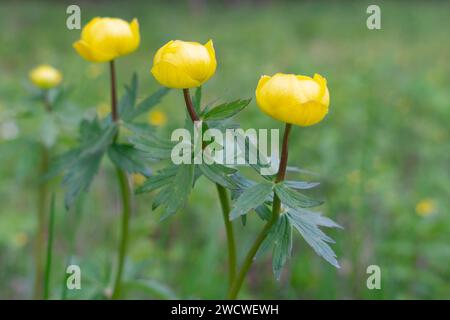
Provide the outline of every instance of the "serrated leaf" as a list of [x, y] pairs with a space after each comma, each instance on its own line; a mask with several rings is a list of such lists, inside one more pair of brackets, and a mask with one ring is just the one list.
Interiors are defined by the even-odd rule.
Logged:
[[273, 184], [266, 182], [262, 182], [247, 189], [241, 194], [234, 205], [233, 209], [230, 213], [230, 221], [240, 216], [245, 214], [251, 210], [261, 205], [272, 192]]
[[43, 177], [44, 181], [52, 178], [58, 175], [63, 172], [68, 168], [76, 161], [80, 151], [79, 149], [73, 149], [66, 152], [60, 154], [56, 156], [51, 160], [50, 164], [49, 169], [45, 174]]
[[191, 191], [193, 185], [194, 175], [194, 164], [187, 164], [185, 165], [179, 165], [178, 170], [174, 178], [173, 182], [170, 186], [169, 192], [169, 196], [163, 204], [165, 208], [164, 212], [160, 220], [162, 220], [174, 214], [183, 207]]
[[140, 136], [144, 136], [149, 134], [153, 134], [155, 131], [155, 127], [147, 123], [141, 122], [123, 122], [123, 126], [129, 130], [134, 134]]
[[316, 225], [331, 228], [336, 228], [343, 229], [343, 227], [331, 219], [322, 215], [320, 212], [317, 212], [299, 208], [297, 209], [290, 209], [290, 211], [294, 211], [297, 215], [304, 216], [305, 216], [305, 220], [306, 219], [313, 221]]
[[134, 145], [136, 149], [140, 150], [146, 158], [151, 159], [157, 160], [170, 159], [172, 150], [174, 145], [171, 141], [161, 139], [156, 136], [152, 134], [148, 134], [145, 136], [138, 136], [130, 138], [130, 142]]
[[321, 183], [317, 182], [313, 182], [299, 181], [284, 181], [284, 184], [289, 187], [295, 189], [303, 190], [304, 189], [310, 189], [315, 187], [319, 185]]
[[158, 171], [155, 175], [151, 175], [135, 192], [137, 194], [153, 191], [169, 184], [173, 181], [173, 177], [176, 175], [178, 169], [177, 166], [170, 166]]
[[276, 237], [274, 243], [274, 247], [272, 255], [272, 268], [276, 279], [279, 280], [281, 275], [282, 270], [287, 261], [288, 258], [290, 258], [292, 250], [292, 228], [290, 224], [286, 215], [281, 215], [278, 220], [279, 222], [277, 225], [276, 233]]
[[255, 210], [258, 215], [261, 219], [266, 221], [270, 220], [270, 219], [272, 215], [272, 211], [264, 204], [263, 204], [259, 206], [255, 209]]
[[144, 175], [150, 175], [150, 170], [147, 164], [141, 151], [138, 150], [131, 145], [114, 143], [108, 148], [108, 155], [112, 162], [117, 166], [123, 170], [129, 173], [140, 173]]
[[94, 177], [98, 171], [103, 154], [104, 153], [97, 153], [84, 157], [79, 157], [63, 178], [63, 186], [66, 190], [65, 197], [65, 205], [67, 209], [72, 205], [74, 200], [78, 195], [82, 191], [87, 191]]
[[168, 93], [170, 89], [166, 88], [161, 88], [143, 100], [140, 103], [139, 102], [135, 108], [123, 115], [122, 119], [128, 122], [139, 116], [148, 112], [149, 111], [158, 104], [159, 104], [162, 98]]
[[204, 120], [210, 121], [211, 120], [220, 120], [229, 118], [233, 116], [241, 111], [250, 103], [251, 99], [247, 99], [241, 100], [240, 99], [235, 101], [227, 103], [222, 104], [210, 110], [203, 116]]
[[132, 80], [131, 78], [131, 83], [129, 86], [125, 86], [125, 93], [122, 97], [119, 102], [119, 114], [121, 118], [127, 118], [128, 115], [132, 113], [136, 102], [138, 86], [138, 78], [136, 73], [133, 73]]
[[319, 225], [316, 220], [307, 215], [303, 215], [299, 214], [294, 210], [289, 210], [286, 214], [289, 219], [290, 223], [296, 228], [305, 240], [313, 249], [318, 255], [322, 257], [331, 264], [337, 268], [339, 268], [339, 264], [336, 258], [336, 254], [334, 252], [327, 243], [334, 243], [334, 240], [329, 237], [319, 229]]
[[101, 126], [97, 118], [92, 119], [94, 120], [82, 120], [80, 127], [80, 157], [90, 156], [90, 155], [105, 151], [107, 147], [111, 144], [118, 131], [117, 125], [114, 123], [110, 123], [104, 127]]
[[282, 183], [280, 183], [275, 185], [275, 191], [277, 195], [280, 199], [283, 204], [293, 209], [300, 208], [308, 208], [317, 206], [323, 204], [323, 201], [317, 200], [312, 199], [288, 187]]
[[232, 178], [227, 174], [228, 170], [222, 168], [227, 168], [217, 164], [206, 165], [208, 164], [199, 164], [199, 168], [203, 175], [204, 175], [211, 181], [231, 190], [238, 189], [238, 187]]

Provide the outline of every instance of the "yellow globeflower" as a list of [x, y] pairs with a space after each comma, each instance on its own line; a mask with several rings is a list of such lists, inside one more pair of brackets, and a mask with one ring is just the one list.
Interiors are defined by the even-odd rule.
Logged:
[[167, 117], [165, 113], [161, 111], [157, 110], [153, 110], [155, 111], [151, 111], [148, 115], [148, 121], [151, 125], [158, 126], [163, 126], [165, 125], [167, 121]]
[[140, 186], [146, 181], [146, 177], [143, 175], [138, 173], [134, 173], [133, 175], [132, 173], [132, 178], [133, 184], [135, 187], [139, 187]]
[[111, 112], [111, 108], [110, 104], [106, 103], [99, 103], [101, 104], [97, 105], [96, 110], [97, 114], [100, 119], [105, 118]]
[[326, 79], [316, 73], [313, 78], [307, 76], [278, 73], [271, 77], [265, 75], [260, 78], [256, 91], [257, 104], [263, 112], [276, 119], [284, 122], [301, 126], [308, 126], [313, 125], [321, 121], [327, 113], [330, 100]]
[[195, 42], [187, 42], [176, 40], [169, 42], [159, 49], [155, 55], [151, 72], [158, 82], [164, 86], [171, 88], [185, 89], [186, 88], [192, 88], [200, 86], [213, 76], [215, 72], [217, 64], [212, 40], [209, 40], [205, 45]]
[[61, 83], [62, 79], [62, 74], [56, 69], [49, 65], [40, 65], [29, 72], [29, 77], [32, 83], [39, 88], [44, 89], [49, 89], [57, 86]]
[[435, 211], [435, 204], [433, 200], [429, 199], [424, 199], [417, 203], [415, 210], [416, 208], [416, 213], [421, 216], [427, 216], [431, 214]]
[[140, 41], [139, 25], [137, 19], [133, 19], [131, 23], [118, 18], [105, 18], [95, 17], [83, 29], [81, 35], [81, 39], [74, 43], [73, 45], [77, 52], [86, 60], [94, 62], [106, 62], [128, 54], [134, 51], [138, 48]]

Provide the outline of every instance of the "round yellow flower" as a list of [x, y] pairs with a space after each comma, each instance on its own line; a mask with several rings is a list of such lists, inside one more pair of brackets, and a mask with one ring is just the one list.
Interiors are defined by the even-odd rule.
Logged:
[[135, 187], [139, 187], [140, 186], [146, 181], [146, 177], [143, 175], [139, 173], [134, 173], [133, 175], [132, 173], [132, 178], [133, 184]]
[[49, 65], [40, 65], [29, 72], [29, 77], [32, 83], [39, 88], [44, 89], [49, 89], [57, 86], [61, 83], [62, 79], [62, 74], [56, 69]]
[[140, 41], [139, 25], [137, 19], [133, 19], [131, 23], [118, 18], [105, 18], [95, 17], [83, 29], [81, 35], [81, 39], [72, 44], [80, 56], [89, 61], [96, 62], [106, 62], [128, 54], [134, 51], [138, 48]]
[[429, 215], [433, 213], [435, 211], [436, 207], [434, 201], [430, 199], [424, 199], [417, 203], [415, 210], [416, 209], [417, 214], [424, 217]]
[[111, 105], [107, 103], [101, 103], [97, 105], [96, 110], [98, 117], [101, 119], [105, 118], [111, 111]]
[[159, 49], [155, 55], [151, 72], [158, 82], [164, 86], [171, 88], [176, 88], [181, 89], [199, 87], [214, 75], [217, 64], [212, 40], [209, 40], [205, 45], [195, 42], [187, 42], [176, 40], [169, 42]]
[[165, 113], [161, 111], [155, 110], [153, 111], [151, 111], [148, 115], [148, 121], [151, 125], [158, 126], [163, 126], [165, 125], [167, 121], [167, 117]]
[[263, 112], [276, 119], [284, 122], [301, 126], [308, 126], [313, 125], [321, 121], [328, 112], [328, 108], [330, 100], [326, 79], [316, 73], [313, 78], [307, 76], [278, 73], [271, 77], [265, 75], [260, 78], [256, 91], [257, 104]]

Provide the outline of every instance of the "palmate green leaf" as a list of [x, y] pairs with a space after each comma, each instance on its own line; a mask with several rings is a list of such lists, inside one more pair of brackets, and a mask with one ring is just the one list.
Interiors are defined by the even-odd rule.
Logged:
[[43, 175], [43, 180], [47, 180], [52, 178], [60, 174], [70, 168], [77, 159], [78, 155], [79, 155], [80, 151], [79, 149], [73, 149], [66, 152], [60, 154], [54, 157], [50, 163], [49, 170]]
[[169, 184], [173, 182], [173, 178], [174, 178], [178, 170], [178, 166], [173, 165], [160, 170], [155, 174], [150, 176], [140, 187], [136, 189], [135, 194], [139, 194], [153, 191]]
[[273, 188], [273, 184], [269, 182], [262, 182], [246, 189], [239, 197], [234, 205], [233, 209], [230, 213], [230, 221], [242, 215], [246, 214], [251, 210], [256, 208], [263, 203], [272, 192]]
[[93, 154], [103, 153], [112, 142], [117, 134], [118, 129], [116, 124], [111, 124], [101, 131], [99, 135], [94, 138], [89, 144], [85, 143], [81, 149], [80, 157], [84, 157], [89, 156]]
[[203, 163], [198, 166], [202, 174], [206, 176], [209, 180], [231, 190], [234, 190], [239, 188], [238, 186], [230, 175], [236, 171], [236, 170], [228, 168], [224, 166], [218, 164], [214, 164], [208, 165]]
[[317, 182], [313, 182], [299, 181], [284, 181], [284, 184], [289, 187], [293, 189], [305, 190], [306, 189], [311, 189], [319, 185], [321, 183]]
[[164, 140], [160, 138], [153, 134], [150, 133], [145, 136], [136, 136], [129, 138], [130, 142], [134, 145], [136, 149], [140, 150], [143, 154], [143, 156], [149, 159], [159, 160], [170, 159], [172, 150], [174, 145], [174, 143], [168, 140]]
[[138, 136], [144, 136], [150, 134], [154, 134], [155, 131], [155, 127], [147, 123], [143, 122], [122, 122], [123, 126], [134, 134]]
[[317, 200], [312, 199], [288, 187], [283, 183], [279, 183], [275, 185], [275, 192], [280, 199], [283, 204], [293, 209], [302, 208], [308, 208], [317, 206], [323, 204], [323, 201]]
[[222, 104], [210, 110], [204, 114], [203, 119], [207, 121], [221, 120], [226, 119], [232, 117], [241, 111], [250, 103], [251, 99], [244, 99], [243, 100], [239, 99], [232, 102]]
[[327, 243], [334, 243], [334, 240], [329, 237], [318, 228], [321, 225], [333, 226], [338, 224], [330, 224], [328, 220], [324, 220], [316, 217], [314, 217], [309, 214], [302, 214], [297, 211], [290, 209], [286, 214], [290, 222], [299, 232], [305, 240], [313, 249], [316, 253], [337, 268], [339, 268], [339, 264], [336, 258], [336, 255]]
[[276, 279], [279, 280], [281, 275], [282, 270], [286, 263], [292, 252], [292, 227], [286, 215], [282, 213], [277, 221], [272, 227], [260, 247], [255, 257], [258, 258], [271, 247], [273, 247], [272, 258], [272, 268]]
[[108, 155], [112, 162], [117, 166], [123, 170], [129, 173], [140, 173], [144, 175], [149, 175], [150, 173], [148, 164], [141, 151], [138, 150], [131, 145], [127, 144], [122, 144], [114, 143], [108, 147]]
[[164, 206], [164, 212], [161, 218], [161, 220], [165, 219], [170, 216], [176, 213], [180, 209], [184, 206], [190, 193], [193, 186], [194, 178], [194, 164], [184, 164], [182, 165], [178, 165], [178, 169], [173, 181], [168, 192], [169, 196], [162, 202], [162, 206]]
[[162, 98], [168, 93], [170, 89], [166, 88], [161, 88], [143, 100], [135, 107], [126, 112], [122, 115], [122, 119], [127, 122], [129, 122], [139, 116], [146, 113], [158, 104], [159, 104]]
[[134, 73], [132, 77], [131, 82], [129, 86], [125, 86], [125, 93], [122, 97], [119, 102], [119, 106], [118, 106], [120, 118], [126, 118], [127, 116], [128, 115], [132, 113], [136, 102], [138, 86], [138, 78], [136, 73]]
[[63, 186], [66, 190], [65, 197], [65, 205], [67, 209], [71, 206], [78, 195], [82, 191], [87, 191], [94, 177], [97, 173], [100, 165], [103, 154], [103, 151], [98, 153], [94, 153], [87, 156], [82, 157], [78, 156], [66, 174], [63, 179]]

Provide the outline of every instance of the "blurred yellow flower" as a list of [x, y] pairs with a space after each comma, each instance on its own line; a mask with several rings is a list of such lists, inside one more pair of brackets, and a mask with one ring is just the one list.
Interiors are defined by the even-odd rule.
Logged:
[[352, 171], [348, 174], [347, 175], [347, 179], [351, 184], [355, 185], [359, 183], [361, 179], [361, 174], [360, 170], [357, 169]]
[[81, 35], [81, 39], [74, 43], [73, 46], [81, 57], [89, 61], [94, 62], [105, 62], [113, 60], [121, 56], [126, 55], [134, 51], [138, 48], [140, 41], [139, 24], [137, 19], [133, 19], [131, 23], [118, 18], [105, 18], [95, 17], [83, 29]]
[[132, 173], [132, 178], [133, 184], [135, 187], [139, 187], [140, 186], [146, 181], [146, 177], [143, 175], [138, 173], [134, 173], [133, 175]]
[[17, 234], [16, 233], [14, 241], [17, 246], [20, 247], [21, 247], [25, 246], [28, 242], [28, 237], [26, 233], [22, 232], [21, 232]]
[[426, 198], [428, 199], [424, 199], [417, 203], [416, 208], [415, 206], [416, 212], [417, 214], [424, 217], [427, 216], [431, 214], [435, 211], [436, 207], [435, 202], [431, 199]]
[[104, 118], [110, 113], [111, 109], [111, 108], [110, 104], [106, 103], [99, 103], [101, 104], [97, 105], [96, 110], [97, 114], [100, 119]]
[[256, 91], [256, 97], [257, 103], [261, 110], [273, 118], [284, 122], [301, 126], [308, 126], [313, 125], [321, 121], [328, 112], [328, 108], [330, 100], [326, 79], [316, 73], [313, 78], [307, 76], [278, 73], [271, 77], [265, 75], [260, 78]]
[[199, 87], [213, 76], [216, 70], [217, 64], [212, 40], [209, 40], [205, 45], [195, 42], [188, 42], [177, 40], [170, 41], [158, 50], [154, 57], [153, 64], [151, 72], [156, 79], [161, 85], [172, 88], [177, 88], [181, 89], [188, 88]]
[[57, 86], [61, 83], [62, 79], [62, 75], [60, 71], [49, 65], [39, 65], [39, 66], [31, 70], [29, 74], [29, 78], [34, 85], [39, 88], [44, 89], [49, 89]]
[[152, 110], [154, 111], [149, 112], [148, 117], [148, 121], [151, 125], [156, 126], [163, 126], [165, 125], [167, 121], [167, 117], [165, 113], [162, 111], [156, 110]]

